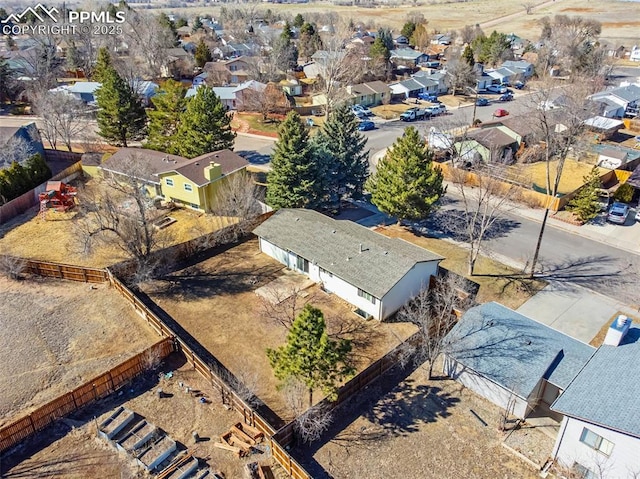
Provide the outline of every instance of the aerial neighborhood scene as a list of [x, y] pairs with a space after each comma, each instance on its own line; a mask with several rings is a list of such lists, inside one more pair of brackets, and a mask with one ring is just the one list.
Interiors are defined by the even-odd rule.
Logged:
[[640, 0], [529, 0], [412, 0], [95, 0], [2, 0], [0, 12], [0, 478], [313, 479], [535, 479], [640, 479]]

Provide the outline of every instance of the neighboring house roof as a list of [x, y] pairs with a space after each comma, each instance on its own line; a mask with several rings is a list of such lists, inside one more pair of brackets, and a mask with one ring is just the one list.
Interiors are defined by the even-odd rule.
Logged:
[[[140, 179], [153, 183], [159, 184], [158, 174], [171, 168], [169, 165], [180, 165], [190, 161], [182, 157], [148, 149], [128, 147], [119, 149], [114, 154], [102, 163], [102, 168], [108, 171], [121, 174], [127, 174], [134, 169], [136, 174], [140, 175]], [[131, 166], [135, 161], [135, 167]]]
[[156, 83], [149, 81], [135, 81], [134, 88], [137, 94], [141, 96], [150, 96], [154, 95], [156, 91], [159, 87]]
[[187, 51], [182, 48], [166, 48], [168, 49], [164, 49], [164, 52], [167, 57], [172, 57], [177, 59], [186, 58], [190, 58], [191, 56]]
[[390, 50], [391, 58], [397, 58], [403, 60], [414, 60], [414, 61], [420, 57], [426, 55], [422, 52], [409, 48], [401, 48], [399, 49]]
[[517, 74], [518, 73], [508, 68], [502, 67], [497, 69], [491, 70], [486, 70], [485, 73], [493, 78], [498, 79], [499, 79], [512, 76]]
[[[222, 100], [226, 100], [228, 101], [236, 99], [236, 87], [211, 87], [212, 91]], [[194, 94], [195, 96], [195, 91]]]
[[248, 161], [229, 150], [222, 150], [205, 154], [195, 158], [190, 159], [153, 150], [138, 148], [121, 148], [101, 164], [102, 168], [108, 171], [121, 174], [130, 174], [132, 162], [135, 161], [135, 173], [140, 175], [140, 179], [159, 185], [159, 175], [174, 171], [193, 181], [196, 185], [201, 186], [209, 182], [204, 176], [204, 168], [212, 162], [220, 164], [223, 175], [227, 175], [248, 165]]
[[595, 116], [584, 121], [584, 124], [590, 127], [603, 130], [607, 130], [615, 128], [621, 128], [625, 125], [622, 121], [614, 119], [604, 117], [600, 116]]
[[516, 61], [512, 60], [508, 60], [504, 62], [503, 62], [502, 66], [507, 68], [511, 70], [527, 70], [531, 68], [532, 64], [529, 62], [522, 60]]
[[475, 373], [492, 381], [523, 398], [528, 398], [542, 378], [562, 389], [566, 388], [572, 380], [593, 354], [596, 349], [495, 302], [490, 302], [468, 310], [447, 336], [448, 350], [447, 354]]
[[640, 382], [638, 378], [638, 366], [640, 362], [640, 329], [632, 325], [618, 346], [603, 345], [599, 348], [552, 406], [552, 409], [568, 416], [575, 417], [614, 430], [640, 437], [640, 411], [638, 405], [640, 394]]
[[490, 149], [500, 147], [505, 147], [516, 143], [515, 139], [497, 128], [485, 128], [469, 132], [468, 136], [487, 148]]
[[101, 83], [97, 82], [77, 82], [73, 85], [68, 87], [68, 91], [72, 93], [83, 94], [94, 94], [97, 89], [101, 87]]
[[533, 134], [535, 130], [529, 117], [521, 116], [515, 116], [510, 118], [500, 120], [495, 123], [500, 123], [522, 137], [526, 137], [528, 135]]
[[372, 81], [351, 86], [351, 93], [357, 95], [365, 95], [387, 93], [391, 90], [388, 85], [381, 81]]
[[246, 89], [251, 89], [257, 91], [263, 91], [266, 89], [267, 85], [263, 83], [259, 82], [255, 80], [249, 80], [240, 84], [234, 88], [234, 92], [238, 92], [242, 91]]
[[623, 161], [627, 159], [627, 153], [618, 149], [610, 148], [606, 148], [600, 151], [600, 155], [616, 159]]
[[591, 98], [600, 100], [603, 97], [617, 97], [625, 102], [629, 102], [640, 101], [640, 85], [636, 84], [632, 84], [623, 86], [609, 90], [602, 91], [594, 94]]
[[227, 149], [205, 154], [187, 161], [175, 168], [167, 169], [160, 174], [175, 172], [183, 176], [193, 182], [199, 187], [206, 185], [210, 181], [205, 177], [204, 168], [209, 166], [212, 161], [221, 165], [222, 174], [227, 175], [247, 166], [249, 162], [232, 151]]
[[[281, 209], [270, 218], [255, 229], [254, 233], [280, 248], [295, 253], [349, 283], [380, 299], [419, 262], [440, 261], [442, 257], [432, 252], [397, 238], [389, 238], [348, 220], [336, 220], [315, 211], [302, 209]], [[426, 284], [429, 278], [424, 278]]]
[[0, 145], [5, 145], [22, 127], [20, 126], [0, 126]]

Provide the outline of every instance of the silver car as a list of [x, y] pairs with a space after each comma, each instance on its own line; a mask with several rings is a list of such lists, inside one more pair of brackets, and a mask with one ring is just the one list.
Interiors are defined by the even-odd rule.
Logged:
[[607, 216], [607, 221], [617, 224], [624, 224], [626, 221], [630, 211], [629, 206], [623, 203], [615, 202], [611, 207]]

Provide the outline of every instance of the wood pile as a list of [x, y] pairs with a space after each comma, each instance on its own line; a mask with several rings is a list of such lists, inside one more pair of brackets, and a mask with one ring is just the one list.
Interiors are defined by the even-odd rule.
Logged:
[[264, 434], [255, 428], [242, 423], [238, 423], [233, 426], [224, 434], [220, 436], [220, 442], [213, 445], [216, 447], [233, 452], [239, 457], [243, 457], [250, 454], [254, 446], [263, 440]]
[[251, 462], [246, 465], [247, 474], [250, 479], [274, 479], [274, 475], [269, 465], [261, 464], [257, 462]]

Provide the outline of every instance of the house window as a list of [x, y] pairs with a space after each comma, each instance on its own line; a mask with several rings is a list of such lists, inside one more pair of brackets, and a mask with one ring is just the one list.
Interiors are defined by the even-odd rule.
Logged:
[[190, 204], [190, 207], [193, 209], [197, 209], [195, 210], [199, 209], [199, 205], [197, 204]]
[[165, 181], [166, 185], [171, 187], [175, 186], [174, 185], [173, 179], [169, 178], [166, 178]]
[[370, 294], [361, 289], [358, 288], [358, 296], [363, 298], [374, 304], [376, 303], [376, 299]]
[[582, 479], [597, 479], [597, 477], [595, 473], [586, 467], [576, 462], [573, 466], [573, 470], [575, 471], [577, 475], [576, 477]]
[[586, 428], [583, 428], [582, 435], [581, 433], [580, 441], [586, 445], [608, 456], [610, 455], [613, 449], [614, 444]]
[[192, 185], [187, 183], [185, 183], [184, 186], [184, 190], [190, 192], [194, 191], [193, 190]]
[[310, 272], [309, 271], [309, 261], [299, 256], [297, 256], [296, 261], [296, 265], [298, 270], [303, 271], [306, 273]]

